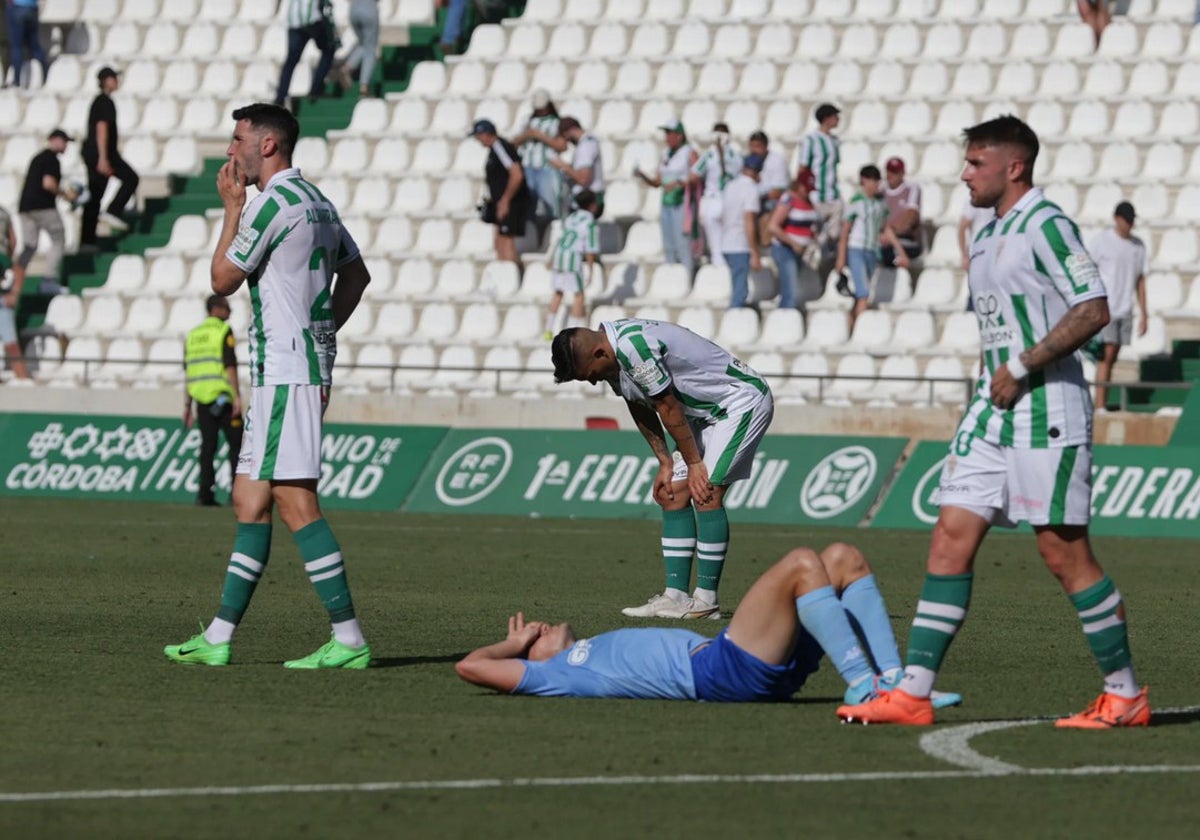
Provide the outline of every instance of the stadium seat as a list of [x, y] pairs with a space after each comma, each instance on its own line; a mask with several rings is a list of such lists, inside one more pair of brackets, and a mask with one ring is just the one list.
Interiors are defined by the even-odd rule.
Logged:
[[658, 224], [642, 221], [638, 221], [631, 226], [628, 232], [622, 252], [622, 256], [629, 259], [636, 259], [648, 257], [661, 257], [663, 252], [662, 247], [661, 230]]
[[454, 65], [446, 90], [449, 94], [457, 96], [478, 96], [487, 88], [488, 80], [488, 72], [486, 67], [483, 63], [478, 61], [465, 60]]
[[452, 223], [445, 219], [427, 219], [421, 223], [413, 250], [420, 254], [443, 254], [451, 251], [454, 243], [454, 231]]
[[722, 315], [714, 341], [719, 345], [726, 348], [737, 348], [754, 344], [758, 342], [760, 330], [759, 315], [754, 309], [743, 307], [728, 310]]
[[390, 214], [384, 214], [376, 231], [372, 251], [394, 254], [402, 254], [412, 247], [413, 239], [412, 225], [407, 217]]
[[759, 29], [754, 48], [750, 54], [763, 58], [768, 58], [780, 60], [794, 56], [795, 43], [792, 30], [789, 26], [777, 23], [767, 23]]
[[493, 59], [502, 57], [505, 53], [507, 38], [504, 28], [497, 24], [489, 24], [485, 23], [477, 26], [472, 32], [467, 54], [470, 58], [478, 58]]
[[779, 89], [788, 91], [792, 96], [812, 96], [819, 92], [822, 79], [822, 73], [818, 65], [810, 60], [793, 60], [786, 66]]
[[443, 63], [436, 61], [421, 61], [413, 69], [407, 90], [408, 96], [417, 96], [429, 99], [436, 99], [446, 90], [447, 82], [447, 68]]
[[681, 310], [674, 320], [679, 325], [685, 327], [698, 335], [711, 340], [716, 335], [716, 319], [712, 308], [704, 306], [688, 306]]
[[361, 386], [373, 390], [385, 390], [390, 387], [395, 356], [392, 346], [386, 343], [373, 341], [361, 344], [357, 347], [353, 366], [346, 367], [340, 357], [335, 374], [335, 384], [342, 382]]
[[963, 51], [962, 31], [956, 23], [943, 22], [934, 24], [926, 33], [923, 57], [927, 59], [950, 59], [957, 58]]
[[1150, 356], [1158, 356], [1170, 354], [1170, 344], [1164, 319], [1156, 315], [1152, 315], [1147, 320], [1147, 332], [1143, 335], [1138, 335], [1135, 329], [1131, 344], [1127, 349], [1125, 355], [1132, 359], [1138, 359]]
[[728, 306], [732, 296], [732, 290], [730, 274], [727, 267], [704, 264], [697, 270], [692, 291], [688, 299], [695, 303], [713, 306]]
[[1183, 285], [1178, 274], [1174, 272], [1150, 272], [1145, 279], [1145, 290], [1148, 310], [1150, 314], [1160, 315], [1172, 312], [1182, 306], [1184, 302], [1184, 294]]
[[80, 328], [80, 332], [91, 335], [106, 336], [118, 330], [125, 321], [125, 305], [122, 299], [115, 295], [93, 296], [87, 303], [84, 321]]
[[[509, 35], [508, 52], [510, 56], [528, 59], [539, 59], [545, 56], [546, 51], [544, 30], [540, 25], [525, 23], [514, 26]], [[539, 81], [535, 78], [535, 84]]]
[[670, 99], [682, 98], [688, 95], [693, 89], [693, 79], [691, 65], [684, 61], [675, 60], [664, 63], [660, 66], [656, 77], [653, 91], [655, 95]]
[[801, 353], [793, 358], [788, 372], [789, 376], [782, 384], [775, 394], [776, 398], [782, 402], [802, 402], [819, 399], [828, 385], [828, 378], [830, 371], [827, 356], [817, 353]]
[[844, 346], [848, 340], [848, 321], [844, 312], [837, 310], [819, 309], [810, 312], [806, 321], [806, 334], [800, 346], [803, 350], [814, 351], [835, 350]]
[[973, 312], [955, 312], [949, 316], [943, 326], [941, 338], [934, 349], [935, 353], [945, 353], [957, 355], [973, 355], [979, 352], [979, 329], [977, 319]]
[[407, 141], [401, 138], [383, 138], [376, 143], [371, 160], [370, 170], [381, 175], [393, 175], [407, 172], [409, 160], [409, 150]]
[[1092, 54], [1095, 49], [1093, 32], [1088, 26], [1080, 22], [1064, 23], [1059, 29], [1053, 47], [1052, 54], [1055, 58], [1074, 59], [1082, 59]]
[[626, 305], [639, 306], [646, 304], [679, 304], [688, 300], [691, 289], [691, 278], [687, 270], [683, 265], [673, 264], [660, 264], [653, 271], [644, 295], [625, 301]]
[[945, 405], [957, 405], [965, 403], [968, 385], [961, 361], [955, 356], [937, 356], [930, 359], [926, 365], [923, 374], [926, 379], [933, 380], [943, 379], [951, 381], [931, 383], [930, 389], [934, 403]]
[[882, 361], [878, 371], [879, 378], [874, 389], [874, 394], [877, 399], [894, 403], [910, 403], [927, 404], [929, 400], [927, 391], [921, 387], [918, 362], [914, 356], [903, 354], [895, 354], [889, 356]]
[[481, 363], [482, 370], [475, 386], [476, 390], [502, 391], [511, 390], [516, 384], [520, 376], [519, 370], [524, 366], [521, 354], [515, 347], [493, 346], [487, 350]]
[[1191, 102], [1173, 101], [1165, 104], [1162, 110], [1157, 132], [1157, 136], [1182, 138], [1195, 136], [1200, 126], [1200, 120], [1195, 103]]
[[1139, 218], [1151, 221], [1163, 220], [1167, 218], [1170, 210], [1168, 189], [1161, 183], [1141, 182], [1135, 189], [1132, 196], [1132, 201], [1136, 209]]
[[420, 141], [416, 146], [410, 166], [413, 171], [423, 173], [443, 173], [450, 169], [451, 161], [451, 152], [447, 140], [441, 137], [431, 137]]
[[1131, 71], [1128, 88], [1128, 94], [1138, 96], [1151, 96], [1158, 97], [1166, 94], [1171, 87], [1171, 72], [1162, 61], [1139, 61]]
[[399, 352], [397, 359], [397, 368], [393, 376], [394, 383], [399, 386], [418, 388], [432, 387], [437, 356], [432, 344], [415, 343], [403, 347]]
[[1200, 223], [1200, 186], [1193, 184], [1186, 184], [1179, 189], [1174, 206], [1173, 217], [1176, 221], [1193, 224]]
[[[477, 282], [473, 263], [467, 259], [452, 259], [442, 264], [438, 273], [437, 282], [429, 299], [437, 301], [458, 301], [470, 296], [475, 290]], [[457, 249], [455, 253], [464, 253]]]
[[1159, 241], [1157, 250], [1154, 254], [1154, 262], [1169, 266], [1194, 265], [1200, 258], [1197, 247], [1196, 234], [1194, 230], [1185, 228], [1170, 228], [1164, 232], [1162, 237]]
[[160, 332], [165, 323], [167, 312], [163, 297], [145, 295], [133, 298], [126, 313], [125, 321], [121, 328], [121, 332], [130, 334], [143, 335]]
[[758, 339], [758, 345], [767, 348], [790, 349], [796, 347], [804, 340], [804, 328], [803, 319], [800, 311], [792, 308], [778, 308], [770, 311], [763, 317], [761, 332]]
[[376, 313], [375, 322], [371, 337], [376, 339], [399, 340], [408, 338], [412, 335], [414, 327], [414, 314], [412, 305], [406, 302], [390, 301], [382, 304]]
[[[807, 59], [815, 59], [828, 58], [834, 55], [837, 45], [837, 40], [834, 28], [826, 22], [812, 22], [804, 26], [800, 35], [796, 55], [803, 56]], [[820, 19], [813, 15], [812, 20], [819, 21]]]
[[474, 347], [466, 344], [455, 344], [444, 347], [438, 357], [435, 378], [436, 384], [467, 390], [478, 385], [479, 376], [478, 359]]
[[902, 311], [896, 319], [891, 343], [893, 348], [902, 352], [927, 352], [936, 345], [935, 321], [932, 313], [927, 310], [914, 310]]
[[[939, 61], [923, 61], [913, 66], [908, 84], [908, 90], [910, 95], [926, 98], [939, 97], [945, 94], [949, 88], [949, 75], [946, 65]], [[1008, 67], [1017, 65], [1004, 65]]]
[[50, 300], [45, 317], [45, 321], [58, 334], [69, 335], [79, 330], [83, 326], [85, 312], [83, 300], [75, 295], [58, 295]]
[[880, 310], [869, 309], [860, 314], [856, 320], [849, 340], [843, 347], [849, 350], [883, 353], [892, 340], [892, 323], [890, 313]]
[[579, 24], [568, 23], [560, 24], [553, 29], [545, 54], [552, 58], [576, 59], [586, 54], [586, 30]]
[[479, 285], [479, 293], [490, 299], [501, 299], [510, 298], [516, 295], [520, 287], [520, 276], [518, 266], [512, 262], [506, 261], [492, 260], [485, 265], [481, 273]]
[[849, 353], [839, 360], [833, 380], [825, 390], [825, 403], [840, 404], [852, 399], [866, 399], [874, 388], [876, 369], [874, 360], [866, 353]]
[[[1188, 284], [1187, 292], [1181, 305], [1166, 314], [1173, 318], [1200, 319], [1200, 281], [1194, 278]], [[49, 320], [49, 314], [46, 319]]]
[[[527, 343], [533, 341], [540, 342], [543, 329], [543, 309], [530, 303], [508, 306], [505, 311], [499, 334], [496, 342], [506, 345]], [[539, 351], [548, 358], [549, 354], [543, 349]]]
[[1154, 128], [1154, 110], [1152, 105], [1145, 101], [1130, 100], [1121, 103], [1112, 122], [1112, 133], [1121, 137], [1138, 138], [1152, 135]]

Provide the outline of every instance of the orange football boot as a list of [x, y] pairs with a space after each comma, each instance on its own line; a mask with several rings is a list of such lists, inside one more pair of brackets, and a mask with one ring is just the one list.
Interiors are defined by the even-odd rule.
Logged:
[[1060, 719], [1055, 722], [1056, 728], [1103, 729], [1118, 727], [1147, 726], [1151, 718], [1151, 709], [1148, 702], [1148, 687], [1143, 686], [1136, 698], [1129, 699], [1107, 692], [1103, 693], [1081, 713]]
[[901, 689], [895, 689], [891, 691], [881, 693], [873, 699], [857, 705], [843, 705], [837, 709], [837, 715], [844, 722], [858, 722], [864, 724], [887, 723], [920, 726], [932, 725], [934, 721], [934, 713], [931, 699], [914, 697]]

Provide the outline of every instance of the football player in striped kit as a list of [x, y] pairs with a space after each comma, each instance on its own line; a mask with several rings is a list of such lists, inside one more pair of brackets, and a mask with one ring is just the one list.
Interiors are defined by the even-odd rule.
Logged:
[[1128, 642], [1122, 596], [1096, 560], [1090, 545], [1092, 404], [1077, 350], [1109, 321], [1107, 293], [1095, 264], [1082, 244], [1077, 226], [1032, 183], [1039, 143], [1034, 131], [1016, 117], [1005, 115], [966, 129], [964, 175], [974, 207], [994, 207], [997, 216], [978, 233], [971, 247], [968, 280], [981, 333], [982, 367], [978, 388], [950, 446], [937, 497], [941, 511], [932, 536], [926, 578], [910, 634], [905, 675], [900, 687], [868, 702], [838, 709], [842, 720], [919, 725], [934, 722], [930, 693], [949, 645], [965, 619], [971, 595], [974, 557], [991, 526], [1028, 522], [1035, 531], [1039, 553], [1077, 611], [1088, 644], [1104, 678], [1104, 691], [1084, 712], [1057, 720], [1057, 727], [1096, 729], [1148, 725], [1151, 713], [1146, 690], [1137, 683]]

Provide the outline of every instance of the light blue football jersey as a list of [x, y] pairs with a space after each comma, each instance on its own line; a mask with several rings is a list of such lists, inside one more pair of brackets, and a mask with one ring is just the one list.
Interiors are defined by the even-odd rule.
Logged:
[[686, 629], [634, 628], [607, 632], [591, 638], [578, 640], [575, 645], [548, 660], [527, 662], [525, 673], [513, 693], [541, 696], [696, 700], [696, 692], [690, 658], [692, 650], [712, 640]]

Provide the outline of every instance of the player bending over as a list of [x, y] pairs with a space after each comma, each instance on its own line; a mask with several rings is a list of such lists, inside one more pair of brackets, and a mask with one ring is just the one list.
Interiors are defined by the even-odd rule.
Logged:
[[[698, 700], [718, 702], [780, 701], [792, 696], [817, 669], [823, 653], [827, 654], [847, 683], [845, 699], [870, 698], [900, 677], [900, 661], [885, 604], [869, 566], [858, 548], [837, 542], [818, 554], [809, 548], [795, 548], [758, 578], [744, 597], [730, 624], [714, 640], [684, 629], [634, 628], [613, 631], [578, 640], [570, 625], [525, 620], [522, 612], [510, 618], [507, 639], [473, 651], [455, 666], [462, 680], [508, 693], [552, 696]], [[959, 694], [939, 694], [934, 701], [939, 707], [961, 703]], [[851, 626], [853, 620], [862, 632], [862, 643]]]

